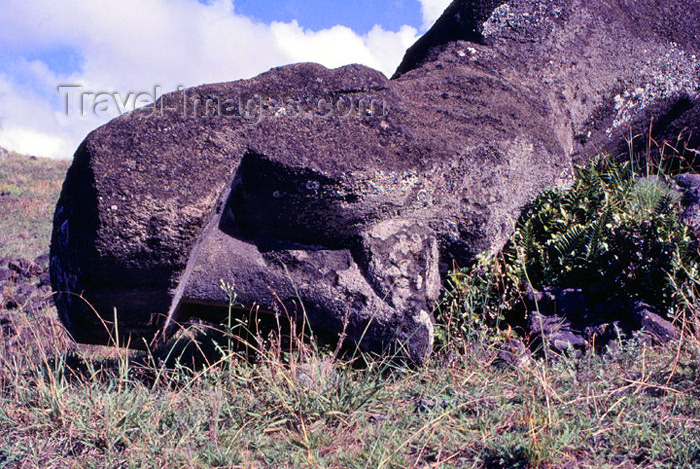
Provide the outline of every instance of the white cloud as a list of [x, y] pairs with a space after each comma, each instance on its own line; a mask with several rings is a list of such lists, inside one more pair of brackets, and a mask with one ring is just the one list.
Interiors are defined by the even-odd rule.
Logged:
[[446, 8], [451, 4], [451, 0], [419, 0], [422, 6], [423, 24], [423, 29], [429, 29], [442, 14]]
[[[36, 95], [32, 90], [20, 87], [8, 81], [5, 76], [0, 76], [0, 146], [23, 153], [56, 158], [65, 158], [71, 155], [76, 148], [69, 136], [81, 128], [86, 132], [85, 122], [76, 121], [74, 129], [68, 129], [60, 121], [55, 114], [50, 102]], [[28, 67], [42, 68], [40, 64], [30, 63]]]
[[332, 28], [316, 32], [302, 29], [295, 21], [291, 23], [272, 23], [271, 30], [279, 48], [294, 62], [318, 62], [333, 68], [350, 63], [360, 63], [382, 71], [386, 76], [391, 76], [403, 57], [404, 51], [415, 42], [417, 32], [415, 28], [404, 26], [397, 32], [388, 32], [377, 26], [364, 36], [360, 36], [350, 29], [344, 26], [336, 26]]
[[42, 131], [32, 127], [16, 126], [12, 125], [4, 129], [0, 138], [0, 146], [11, 149], [22, 154], [35, 155], [60, 159], [72, 154], [73, 150], [69, 140], [60, 135]]
[[[122, 94], [151, 91], [159, 84], [164, 92], [175, 90], [178, 85], [191, 86], [251, 77], [279, 65], [302, 61], [318, 62], [331, 68], [350, 63], [363, 63], [391, 75], [408, 47], [417, 39], [417, 30], [406, 26], [395, 32], [376, 27], [363, 36], [341, 25], [321, 31], [304, 30], [296, 22], [262, 24], [235, 13], [230, 0], [216, 0], [207, 4], [192, 0], [122, 0], [115, 2], [88, 0], [1, 0], [3, 13], [0, 17], [0, 49], [14, 58], [5, 68], [8, 72], [0, 78], [0, 146], [41, 156], [69, 157], [88, 132], [106, 121], [105, 116], [69, 117], [61, 115], [62, 99], [56, 87], [63, 84], [82, 84], [89, 92], [116, 91]], [[57, 47], [73, 50], [80, 59], [81, 68], [67, 75], [55, 74], [43, 62], [22, 58]]]

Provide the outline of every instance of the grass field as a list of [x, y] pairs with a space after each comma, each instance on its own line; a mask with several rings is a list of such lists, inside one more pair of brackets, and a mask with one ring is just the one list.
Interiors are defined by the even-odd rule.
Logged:
[[494, 366], [497, 350], [477, 340], [449, 353], [437, 353], [434, 360], [421, 369], [404, 369], [379, 360], [360, 370], [306, 345], [286, 353], [272, 347], [260, 353], [254, 364], [225, 352], [218, 363], [195, 372], [182, 367], [167, 368], [141, 353], [71, 344], [50, 310], [17, 313], [16, 336], [0, 338], [0, 467], [21, 468], [105, 467], [216, 468], [535, 468], [700, 467], [700, 375], [698, 371], [700, 348], [694, 339], [668, 349], [649, 349], [629, 343], [615, 356], [547, 361], [531, 360], [519, 368]]
[[6, 256], [27, 258], [31, 260], [48, 251], [51, 226], [51, 219], [69, 161], [61, 161], [38, 158], [31, 158], [10, 152], [9, 157], [0, 159], [0, 258]]
[[[635, 342], [620, 345], [616, 354], [544, 361], [525, 357], [518, 367], [497, 364], [498, 340], [475, 334], [468, 339], [450, 338], [423, 368], [406, 368], [386, 360], [369, 360], [369, 366], [358, 367], [304, 341], [284, 349], [274, 335], [254, 352], [251, 362], [222, 347], [212, 363], [193, 370], [147, 353], [74, 344], [66, 334], [51, 307], [0, 311], [0, 317], [10, 317], [0, 328], [0, 468], [492, 468], [700, 468], [700, 342], [690, 334], [664, 348], [649, 348]], [[67, 163], [24, 159], [16, 155], [0, 162], [1, 206], [2, 255], [31, 257], [46, 250], [53, 207]]]

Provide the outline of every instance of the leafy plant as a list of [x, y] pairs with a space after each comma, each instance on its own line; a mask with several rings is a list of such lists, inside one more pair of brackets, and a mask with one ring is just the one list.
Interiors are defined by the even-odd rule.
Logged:
[[666, 311], [680, 310], [689, 297], [678, 292], [693, 291], [700, 261], [696, 240], [688, 227], [680, 221], [681, 197], [672, 179], [662, 171], [640, 173], [633, 171], [630, 162], [619, 162], [603, 154], [586, 166], [578, 167], [573, 185], [567, 190], [548, 190], [536, 198], [525, 210], [517, 223], [512, 237], [499, 256], [481, 255], [470, 269], [452, 272], [446, 298], [449, 314], [446, 320], [452, 333], [468, 334], [476, 327], [487, 325], [492, 328], [506, 318], [522, 317], [521, 299], [530, 289], [541, 290], [547, 287], [584, 288], [589, 294], [609, 295], [613, 292], [620, 292], [626, 296], [643, 300]]

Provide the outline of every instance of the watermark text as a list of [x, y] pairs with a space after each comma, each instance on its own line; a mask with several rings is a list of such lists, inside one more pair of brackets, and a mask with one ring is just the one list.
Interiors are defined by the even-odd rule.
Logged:
[[67, 117], [85, 117], [93, 116], [109, 118], [137, 110], [136, 116], [140, 118], [160, 118], [177, 115], [183, 119], [210, 119], [217, 118], [237, 120], [248, 123], [257, 123], [265, 119], [349, 119], [356, 118], [367, 119], [386, 118], [389, 110], [386, 100], [379, 93], [365, 92], [350, 92], [318, 94], [303, 97], [291, 96], [263, 96], [259, 94], [243, 93], [237, 95], [233, 93], [206, 94], [198, 88], [190, 89], [180, 86], [176, 91], [164, 94], [161, 86], [157, 85], [145, 92], [90, 91], [79, 85], [58, 85], [58, 91], [61, 96], [63, 111]]

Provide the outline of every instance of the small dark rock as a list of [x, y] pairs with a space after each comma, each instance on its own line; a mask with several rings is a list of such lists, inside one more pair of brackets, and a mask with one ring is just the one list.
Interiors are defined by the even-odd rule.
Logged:
[[12, 288], [7, 288], [1, 293], [4, 298], [4, 308], [9, 310], [21, 307], [26, 308], [37, 307], [46, 303], [46, 294], [36, 295], [39, 291], [36, 286], [28, 283], [20, 283], [12, 286]]
[[608, 324], [604, 323], [598, 323], [596, 324], [590, 324], [585, 327], [583, 336], [587, 342], [591, 342], [600, 340], [600, 337], [604, 335]]
[[617, 343], [620, 339], [628, 336], [629, 335], [622, 331], [622, 326], [618, 320], [613, 323], [609, 323], [601, 324], [595, 327], [588, 327], [585, 334], [586, 339], [591, 343], [593, 343], [596, 351], [596, 353], [602, 354], [606, 352], [609, 347], [616, 348]]
[[568, 330], [564, 330], [554, 333], [549, 336], [550, 348], [557, 353], [563, 353], [573, 349], [578, 351], [585, 349], [585, 341], [582, 335]]
[[40, 287], [49, 286], [50, 284], [50, 276], [49, 272], [43, 272], [39, 277], [38, 286]]
[[593, 344], [597, 353], [603, 353], [611, 347], [616, 348], [618, 341], [636, 337], [650, 344], [662, 344], [680, 337], [679, 330], [665, 318], [658, 309], [637, 299], [612, 296], [601, 299], [597, 293], [577, 288], [562, 289], [550, 288], [540, 292], [530, 293], [526, 300], [526, 305], [530, 312], [527, 325], [527, 330], [532, 340], [533, 350], [542, 348], [542, 337], [546, 337], [550, 349], [558, 354], [572, 348], [578, 351], [585, 350], [588, 344]]
[[50, 260], [50, 257], [48, 253], [44, 253], [36, 258], [34, 261], [34, 265], [41, 269], [42, 273], [48, 271], [49, 264]]
[[2, 332], [2, 336], [7, 337], [12, 336], [16, 334], [15, 328], [13, 327], [11, 319], [7, 317], [0, 317], [0, 329]]
[[417, 413], [423, 413], [431, 411], [437, 408], [440, 409], [445, 409], [449, 407], [449, 403], [445, 400], [426, 399], [422, 398], [418, 398], [415, 403], [415, 407], [414, 411]]
[[645, 334], [650, 336], [653, 342], [660, 344], [666, 343], [672, 340], [676, 340], [680, 338], [680, 333], [676, 327], [670, 322], [657, 313], [654, 308], [640, 301], [637, 301], [632, 304], [632, 309], [630, 312], [630, 317], [632, 321], [632, 327], [638, 330], [642, 330]]
[[528, 320], [528, 330], [534, 334], [550, 334], [558, 331], [562, 329], [571, 327], [571, 322], [561, 316], [554, 314], [547, 314], [536, 311], [532, 311], [529, 315]]
[[495, 364], [505, 364], [517, 367], [522, 365], [527, 362], [530, 357], [530, 352], [521, 340], [515, 339], [511, 339], [504, 343], [500, 348]]
[[13, 260], [8, 263], [8, 268], [20, 276], [26, 278], [31, 278], [33, 275], [32, 263], [25, 259], [19, 259]]
[[571, 321], [566, 318], [556, 314], [550, 315], [544, 315], [536, 311], [530, 313], [528, 321], [528, 327], [532, 341], [532, 345], [536, 351], [543, 347], [543, 338], [547, 342], [549, 349], [558, 354], [564, 353], [572, 349], [577, 350], [584, 350], [586, 344], [582, 334], [575, 329]]
[[15, 274], [10, 269], [4, 268], [0, 268], [0, 281], [8, 281], [14, 278]]

